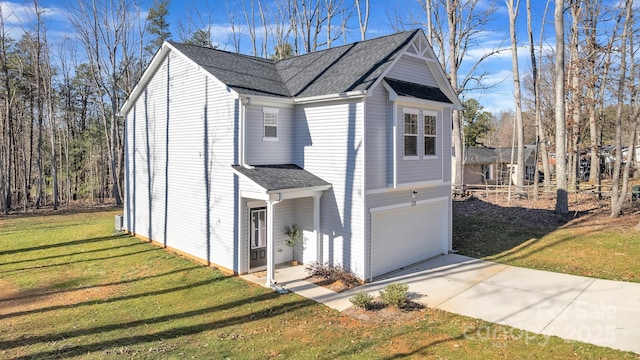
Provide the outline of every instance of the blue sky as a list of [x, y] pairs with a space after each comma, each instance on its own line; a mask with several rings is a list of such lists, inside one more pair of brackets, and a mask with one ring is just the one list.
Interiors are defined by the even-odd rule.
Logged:
[[[511, 55], [509, 39], [509, 28], [507, 8], [503, 0], [494, 2], [497, 8], [492, 22], [478, 41], [478, 46], [470, 49], [465, 60], [469, 66], [478, 58], [491, 49], [498, 48], [504, 50], [484, 62], [480, 70], [486, 73], [484, 84], [491, 86], [488, 90], [471, 92], [465, 96], [478, 99], [485, 109], [497, 115], [501, 111], [514, 109]], [[170, 9], [173, 37], [179, 40], [180, 34], [177, 23], [186, 23], [185, 13], [194, 13], [195, 3], [200, 12], [200, 17], [192, 16], [191, 21], [201, 25], [211, 19], [216, 33], [215, 40], [223, 50], [235, 50], [228, 39], [229, 26], [226, 1], [221, 0], [211, 1], [203, 6], [199, 1], [183, 0], [172, 0]], [[371, 11], [367, 33], [367, 39], [396, 32], [391, 24], [396, 13], [409, 17], [405, 14], [419, 14], [420, 10], [418, 0], [370, 0]], [[531, 70], [527, 44], [525, 0], [521, 0], [520, 18], [517, 23], [519, 29], [518, 34], [521, 78]], [[534, 35], [536, 43], [539, 38], [540, 25], [546, 2], [533, 0], [532, 4]], [[547, 22], [545, 26], [545, 43], [553, 40], [553, 2], [551, 2]], [[350, 23], [350, 31], [347, 38], [348, 43], [360, 40], [357, 19], [353, 18]], [[250, 52], [250, 46], [245, 42], [240, 52]], [[242, 18], [241, 6], [235, 3], [238, 18]], [[487, 6], [488, 0], [480, 0], [479, 9]], [[268, 6], [272, 0], [263, 0]], [[341, 39], [333, 45], [342, 45]], [[343, 0], [350, 2], [354, 0]]]
[[[472, 92], [465, 96], [477, 98], [484, 107], [495, 115], [504, 110], [513, 110], [513, 88], [508, 33], [509, 26], [507, 9], [503, 0], [499, 0], [495, 2], [498, 9], [489, 27], [482, 33], [477, 45], [469, 51], [464, 63], [470, 64], [489, 49], [496, 48], [502, 43], [503, 51], [484, 62], [480, 70], [486, 73], [484, 85], [493, 85], [489, 90]], [[173, 38], [179, 41], [183, 32], [180, 27], [200, 27], [210, 23], [214, 36], [214, 42], [219, 44], [220, 48], [233, 51], [234, 49], [229, 39], [230, 28], [228, 18], [227, 1], [223, 0], [200, 1], [190, 0], [171, 0], [169, 18]], [[420, 13], [418, 0], [370, 0], [371, 12], [367, 34], [368, 38], [394, 33], [390, 20], [396, 12], [406, 16]], [[73, 37], [73, 31], [66, 19], [66, 1], [41, 0], [41, 5], [47, 9], [45, 15], [50, 43], [60, 42], [67, 38]], [[0, 2], [6, 21], [6, 26], [11, 34], [20, 34], [23, 28], [29, 27], [30, 14], [27, 8], [31, 5], [27, 2], [6, 2]], [[526, 17], [523, 0], [518, 21], [520, 47], [519, 52], [521, 77], [531, 70], [526, 41]], [[535, 42], [538, 41], [542, 14], [546, 2], [533, 0]], [[349, 25], [350, 29], [346, 41], [352, 42], [360, 39], [357, 21], [354, 17]], [[545, 38], [545, 43], [553, 40], [553, 27], [552, 23], [553, 1], [544, 31], [550, 35]], [[238, 2], [228, 0], [231, 8], [235, 7], [236, 21], [243, 20], [242, 9]], [[144, 17], [153, 0], [144, 0], [141, 4], [141, 17]], [[240, 52], [249, 53], [251, 48], [246, 41], [249, 35], [245, 35], [245, 39]], [[262, 0], [268, 6], [273, 5], [273, 0]], [[340, 45], [345, 41], [341, 39], [333, 44]], [[487, 5], [481, 2], [489, 0], [481, 0], [480, 7]], [[343, 0], [349, 2], [354, 0]]]

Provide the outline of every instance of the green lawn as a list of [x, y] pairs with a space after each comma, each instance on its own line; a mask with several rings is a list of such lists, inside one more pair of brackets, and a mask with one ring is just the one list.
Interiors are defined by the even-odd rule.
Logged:
[[344, 358], [367, 359], [432, 358], [458, 359], [497, 358], [561, 359], [572, 358], [610, 359], [617, 358], [637, 359], [637, 355], [555, 338], [548, 338], [485, 322], [430, 309], [415, 313], [415, 319], [401, 323], [388, 322], [375, 324], [361, 322], [293, 294], [280, 295], [210, 268], [198, 265], [184, 258], [130, 237], [112, 234], [114, 210], [41, 216], [0, 217], [0, 359], [74, 358], [91, 359], [115, 358], [278, 359], [327, 359]]
[[[453, 247], [461, 254], [505, 264], [524, 267], [605, 279], [640, 282], [640, 237], [640, 232], [633, 228], [638, 222], [638, 216], [632, 215], [616, 220], [609, 220], [606, 213], [597, 215], [589, 214], [558, 227], [545, 230], [536, 224], [527, 225], [520, 222], [515, 224], [507, 219], [492, 217], [491, 213], [477, 214], [458, 214], [453, 218]], [[534, 223], [539, 220], [534, 217], [530, 221]]]

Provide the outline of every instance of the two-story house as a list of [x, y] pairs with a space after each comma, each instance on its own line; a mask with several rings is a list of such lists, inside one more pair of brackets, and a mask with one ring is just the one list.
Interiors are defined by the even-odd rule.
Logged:
[[[338, 264], [366, 280], [451, 250], [451, 111], [462, 108], [422, 30], [414, 30], [276, 61], [172, 42], [163, 44], [120, 112], [126, 117], [126, 161], [124, 226], [129, 233], [235, 274], [267, 270], [267, 285], [275, 284], [275, 265], [296, 258], [304, 263], [316, 262]], [[285, 247], [285, 226], [295, 225], [303, 231], [304, 241], [293, 248]]]

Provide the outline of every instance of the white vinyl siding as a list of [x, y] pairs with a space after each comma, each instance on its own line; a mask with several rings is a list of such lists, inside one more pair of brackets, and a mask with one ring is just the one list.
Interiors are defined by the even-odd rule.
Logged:
[[372, 91], [372, 95], [366, 99], [366, 144], [365, 148], [366, 154], [366, 168], [367, 176], [366, 183], [367, 189], [378, 189], [387, 187], [392, 181], [392, 163], [393, 159], [392, 142], [392, 118], [391, 116], [392, 104], [388, 99], [388, 93], [383, 86], [378, 86]]
[[289, 164], [293, 162], [293, 109], [285, 107], [281, 108], [270, 109], [269, 115], [277, 111], [277, 137], [270, 140], [264, 137], [265, 125], [265, 115], [269, 117], [263, 106], [247, 106], [246, 111], [245, 130], [246, 134], [245, 139], [246, 162], [250, 165], [262, 165]]
[[436, 87], [439, 87], [432, 73], [424, 60], [410, 56], [404, 55], [398, 60], [394, 66], [386, 75], [386, 77], [394, 79]]
[[128, 164], [125, 182], [129, 184], [125, 203], [127, 214], [131, 213], [128, 230], [138, 235], [189, 254], [204, 261], [237, 270], [233, 239], [236, 227], [234, 218], [227, 215], [235, 213], [234, 176], [230, 164], [235, 163], [234, 138], [234, 119], [237, 115], [237, 104], [224, 86], [215, 80], [205, 75], [180, 55], [169, 53], [146, 87], [127, 116], [127, 138]]
[[418, 117], [418, 155], [421, 155], [424, 147], [424, 131], [423, 118], [424, 114], [436, 114], [436, 134], [442, 134], [436, 137], [436, 149], [442, 149], [444, 137], [451, 136], [451, 132], [446, 130], [442, 120], [442, 112], [434, 109], [420, 109], [408, 108], [398, 105], [397, 112], [399, 128], [397, 132], [397, 153], [396, 157], [397, 165], [397, 177], [398, 187], [403, 184], [439, 180], [443, 179], [443, 158], [438, 156], [405, 156], [404, 145], [405, 135], [401, 128], [404, 124], [404, 117], [406, 112], [418, 111]]
[[363, 176], [364, 153], [363, 135], [363, 102], [335, 102], [301, 106], [296, 109], [295, 150], [295, 163], [332, 184], [332, 188], [324, 192], [321, 201], [321, 216], [320, 220], [323, 245], [323, 262], [331, 262], [342, 265], [362, 278], [364, 274], [364, 261]]

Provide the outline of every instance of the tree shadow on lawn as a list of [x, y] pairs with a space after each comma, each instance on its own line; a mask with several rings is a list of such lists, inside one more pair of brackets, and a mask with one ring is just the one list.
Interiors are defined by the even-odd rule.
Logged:
[[60, 247], [67, 247], [75, 245], [80, 245], [99, 242], [112, 240], [120, 238], [126, 238], [129, 236], [123, 235], [117, 236], [107, 236], [94, 238], [84, 239], [77, 239], [64, 242], [57, 242], [50, 244], [46, 244], [32, 247], [28, 248], [22, 248], [14, 249], [10, 250], [0, 251], [0, 256], [2, 256], [41, 250], [48, 250]]
[[[142, 250], [123, 253], [124, 254], [111, 255], [107, 256], [71, 261], [66, 262], [62, 263], [58, 263], [43, 265], [36, 265], [28, 267], [21, 268], [2, 271], [0, 273], [5, 274], [18, 272], [35, 269], [39, 269], [57, 267], [65, 266], [69, 265], [82, 263], [86, 263], [103, 260], [110, 260], [129, 256], [138, 255], [144, 253], [156, 251], [162, 251], [162, 248], [143, 248]], [[113, 249], [120, 248], [121, 247], [116, 247]]]
[[[18, 316], [22, 316], [51, 311], [62, 310], [94, 305], [98, 303], [103, 304], [126, 300], [130, 300], [149, 296], [160, 295], [206, 285], [225, 279], [230, 277], [221, 275], [219, 277], [181, 286], [144, 293], [129, 295], [102, 300], [98, 299], [77, 303], [60, 305], [5, 314], [0, 314], [0, 320]], [[192, 267], [179, 269], [159, 274], [144, 276], [122, 281], [94, 285], [77, 287], [54, 291], [48, 291], [47, 289], [27, 290], [22, 294], [8, 298], [0, 298], [0, 303], [5, 302], [22, 300], [26, 299], [36, 301], [41, 297], [67, 293], [102, 287], [106, 288], [109, 287], [125, 285], [178, 274], [200, 268], [201, 266]]]
[[[17, 359], [48, 358], [63, 358], [84, 355], [91, 352], [103, 351], [111, 348], [129, 346], [192, 335], [203, 332], [237, 325], [280, 315], [315, 304], [315, 302], [307, 299], [302, 299], [268, 307], [258, 312], [233, 316], [213, 321], [198, 321], [192, 325], [174, 327], [167, 330], [134, 336], [127, 336], [93, 343], [67, 347], [60, 349], [31, 354], [16, 358]], [[132, 327], [145, 326], [189, 318], [205, 319], [207, 315], [247, 305], [254, 306], [258, 303], [272, 300], [282, 295], [275, 292], [268, 292], [260, 295], [249, 297], [215, 306], [185, 312], [138, 320], [55, 334], [31, 337], [9, 341], [0, 342], [0, 349], [7, 349], [29, 345], [66, 340], [75, 337], [114, 331], [131, 329]]]
[[8, 214], [0, 213], [0, 219], [5, 219], [28, 218], [53, 216], [66, 215], [85, 214], [118, 211], [123, 211], [123, 207], [116, 207], [115, 204], [90, 204], [88, 205], [78, 205], [62, 206], [55, 210], [51, 207], [43, 207], [36, 210], [30, 208], [27, 212], [13, 211]]
[[[521, 250], [534, 244], [541, 238], [564, 226], [575, 218], [590, 213], [590, 210], [569, 213], [570, 215], [560, 215], [551, 210], [519, 207], [505, 207], [474, 198], [453, 202], [453, 249], [457, 250], [460, 254], [476, 258], [492, 258], [496, 259], [505, 255], [504, 253], [517, 248]], [[554, 245], [571, 240], [571, 237], [566, 237], [540, 248], [536, 252]]]
[[[13, 261], [4, 262], [0, 262], [0, 266], [14, 265], [22, 263], [27, 263], [37, 261], [48, 260], [83, 255], [117, 249], [140, 246], [142, 244], [139, 242], [132, 242], [127, 244], [116, 246], [111, 246], [103, 248], [76, 252], [67, 253], [52, 255], [50, 256], [38, 257]], [[18, 270], [23, 270], [21, 269], [12, 269], [9, 271]], [[111, 239], [117, 239], [116, 237]], [[1, 274], [4, 271], [0, 271]]]

